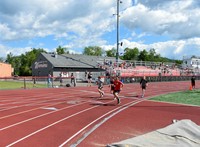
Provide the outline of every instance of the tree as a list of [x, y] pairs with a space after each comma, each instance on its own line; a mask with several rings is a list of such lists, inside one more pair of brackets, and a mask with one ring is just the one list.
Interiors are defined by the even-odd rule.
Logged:
[[90, 47], [85, 47], [83, 53], [85, 55], [99, 56], [102, 56], [103, 52], [102, 48], [97, 46], [88, 46]]
[[148, 59], [146, 60], [151, 61], [155, 61], [155, 57], [156, 55], [155, 48], [154, 50], [153, 48], [149, 50], [148, 55]]
[[65, 53], [69, 54], [69, 52], [67, 48], [65, 47], [58, 46], [56, 49], [56, 51], [58, 55], [65, 54]]
[[14, 55], [10, 52], [11, 53], [7, 54], [6, 62], [10, 64], [11, 64], [11, 65], [14, 69], [14, 75], [19, 75], [19, 69], [21, 65], [21, 62], [19, 56], [12, 56]]
[[111, 48], [113, 49], [106, 51], [106, 56], [109, 57], [115, 57], [116, 55], [117, 50], [115, 48]]
[[28, 76], [32, 75], [31, 68], [31, 66], [33, 62], [41, 52], [46, 52], [45, 50], [38, 48], [40, 49], [35, 49], [34, 47], [31, 51], [27, 52], [26, 53], [19, 56], [13, 56], [12, 52], [11, 54], [10, 52], [7, 56], [6, 62], [10, 64], [11, 64], [14, 69], [14, 73], [15, 75], [24, 76]]
[[138, 60], [141, 61], [147, 61], [148, 57], [148, 52], [144, 49], [142, 52], [141, 50], [138, 56]]
[[137, 48], [132, 49], [130, 48], [125, 48], [124, 51], [123, 59], [126, 60], [137, 60], [139, 53], [139, 49]]

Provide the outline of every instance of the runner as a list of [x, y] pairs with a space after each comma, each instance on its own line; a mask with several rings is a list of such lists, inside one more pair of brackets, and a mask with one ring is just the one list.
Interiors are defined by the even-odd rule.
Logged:
[[148, 85], [148, 81], [147, 81], [145, 76], [144, 75], [140, 82], [140, 85], [142, 89], [142, 96], [141, 97], [143, 98], [145, 94], [146, 88]]
[[102, 91], [103, 87], [103, 81], [102, 81], [100, 76], [99, 75], [97, 82], [96, 82], [98, 86], [98, 90], [100, 94], [100, 98], [102, 98], [104, 96], [104, 92]]
[[113, 94], [114, 88], [114, 78], [112, 77], [110, 77], [110, 86], [109, 84], [110, 89], [110, 93]]
[[123, 87], [123, 83], [120, 81], [118, 75], [115, 79], [113, 85], [114, 83], [114, 89], [113, 96], [114, 94], [114, 99], [117, 98], [117, 104], [120, 104], [120, 101], [119, 94]]

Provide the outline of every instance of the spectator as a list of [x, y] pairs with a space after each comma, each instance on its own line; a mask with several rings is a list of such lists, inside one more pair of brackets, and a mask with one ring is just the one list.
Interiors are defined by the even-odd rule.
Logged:
[[192, 90], [193, 89], [195, 89], [195, 76], [192, 76], [191, 81]]
[[90, 71], [88, 74], [88, 86], [92, 86], [92, 73]]
[[52, 77], [50, 73], [48, 75], [47, 84], [48, 82], [48, 87], [52, 87]]
[[62, 76], [63, 78], [63, 73], [61, 72], [59, 76], [60, 80], [60, 86], [63, 86], [63, 80]]
[[76, 79], [73, 73], [71, 73], [71, 83], [75, 88], [76, 86]]

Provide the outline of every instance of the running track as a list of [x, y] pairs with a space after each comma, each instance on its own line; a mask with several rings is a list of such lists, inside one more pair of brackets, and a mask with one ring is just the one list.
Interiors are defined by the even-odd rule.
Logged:
[[[108, 86], [104, 86], [105, 95], [102, 99], [98, 99], [99, 95], [97, 91], [97, 86], [90, 87], [58, 88], [23, 90], [6, 90], [0, 91], [0, 146], [14, 146], [25, 147], [38, 146], [42, 147], [73, 146], [82, 146], [87, 147], [102, 146], [146, 133], [166, 126], [172, 123], [172, 119], [190, 119], [199, 125], [200, 125], [200, 107], [194, 106], [155, 102], [153, 101], [149, 101], [148, 98], [158, 95], [171, 92], [189, 90], [190, 81], [184, 82], [172, 82], [150, 83], [144, 99], [137, 96], [140, 95], [141, 91], [139, 84], [126, 84], [120, 94], [121, 98], [121, 104], [116, 106], [116, 100], [113, 100], [113, 96], [109, 92]], [[196, 81], [197, 88], [200, 88], [200, 82]]]

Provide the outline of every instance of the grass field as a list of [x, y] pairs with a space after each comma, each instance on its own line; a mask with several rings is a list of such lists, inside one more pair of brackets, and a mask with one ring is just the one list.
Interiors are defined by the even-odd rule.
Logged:
[[0, 81], [0, 89], [3, 89], [1, 90], [6, 89], [17, 89], [26, 87], [27, 88], [44, 88], [48, 86], [45, 84], [35, 84], [34, 86], [32, 82], [28, 82], [24, 83], [23, 81]]
[[200, 90], [198, 89], [199, 90], [186, 91], [174, 93], [166, 94], [167, 95], [162, 95], [149, 99], [152, 100], [158, 101], [169, 102], [177, 103], [186, 104], [195, 105], [200, 106]]

